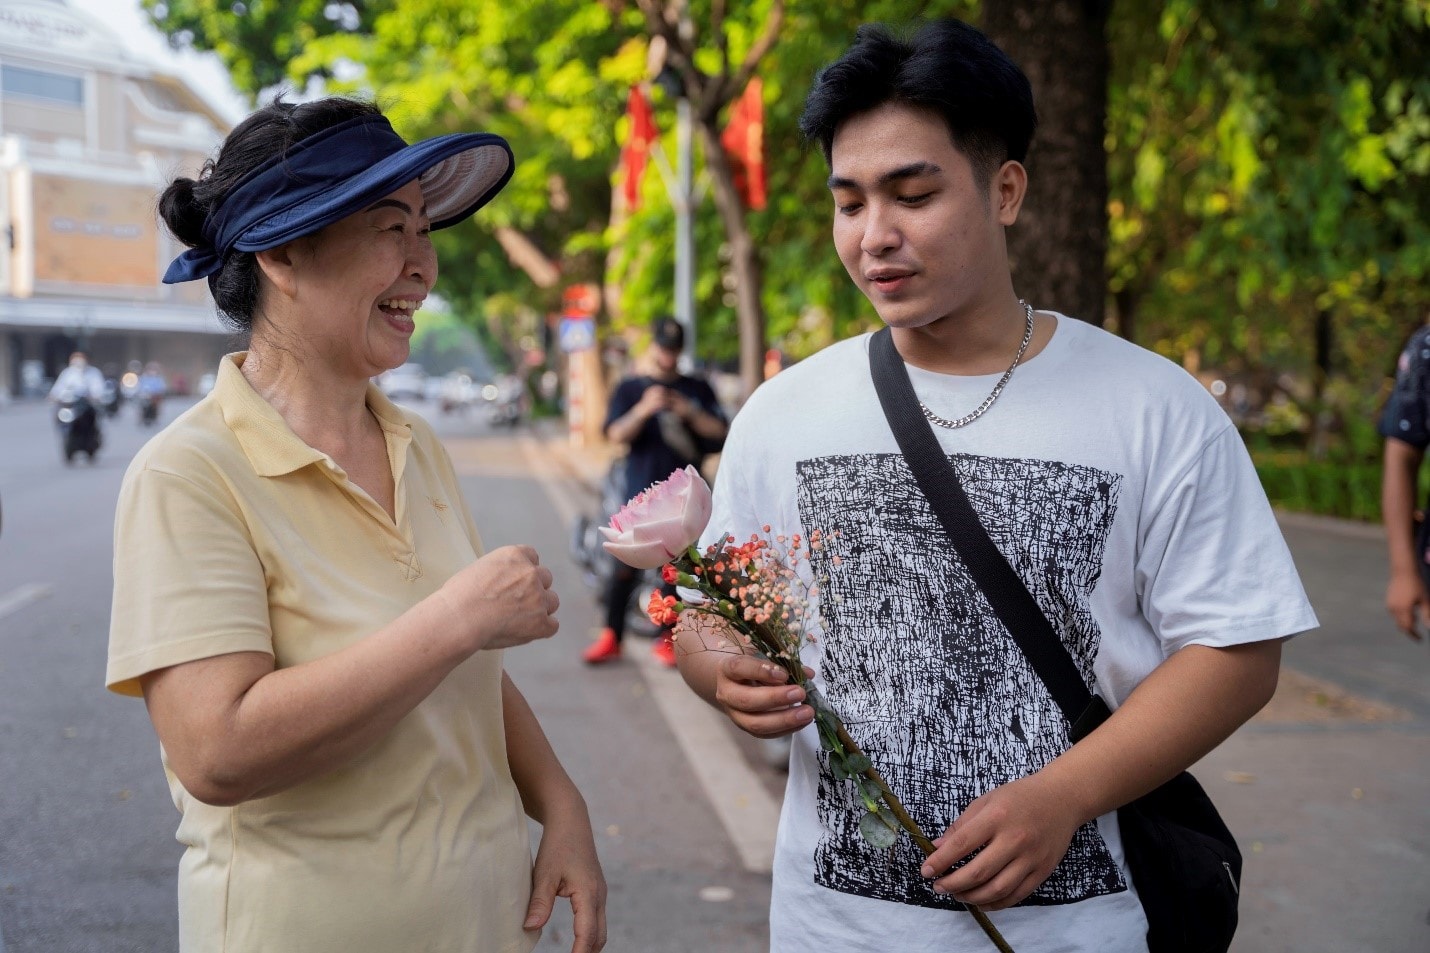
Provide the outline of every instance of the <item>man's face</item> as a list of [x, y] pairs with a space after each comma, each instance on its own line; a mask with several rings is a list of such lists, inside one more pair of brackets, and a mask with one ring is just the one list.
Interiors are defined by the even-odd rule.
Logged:
[[976, 180], [969, 160], [954, 146], [946, 123], [934, 112], [897, 104], [887, 104], [844, 121], [832, 140], [830, 186], [835, 207], [833, 236], [842, 264], [886, 324], [898, 328], [918, 328], [972, 308], [1007, 287], [1007, 268], [1003, 213], [994, 183]]
[[651, 346], [651, 359], [659, 373], [663, 375], [670, 375], [677, 371], [680, 352], [657, 344]]

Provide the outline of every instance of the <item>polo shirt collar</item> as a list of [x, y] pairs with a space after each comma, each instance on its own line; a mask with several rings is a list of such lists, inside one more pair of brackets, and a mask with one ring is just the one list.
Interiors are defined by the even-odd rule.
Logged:
[[[247, 352], [238, 352], [222, 357], [212, 393], [228, 426], [259, 476], [274, 477], [288, 474], [315, 463], [332, 463], [328, 455], [309, 446], [294, 433], [276, 410], [253, 389], [239, 369]], [[369, 384], [365, 399], [385, 432], [406, 443], [411, 440], [411, 427], [400, 411], [375, 385]]]

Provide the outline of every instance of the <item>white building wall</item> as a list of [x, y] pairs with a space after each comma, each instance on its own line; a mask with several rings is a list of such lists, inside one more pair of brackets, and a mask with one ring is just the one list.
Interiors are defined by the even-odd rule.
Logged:
[[[158, 281], [170, 259], [182, 250], [158, 221], [153, 205], [170, 175], [196, 172], [227, 131], [227, 122], [181, 78], [128, 51], [106, 25], [59, 0], [0, 0], [0, 295], [0, 391], [16, 387], [20, 361], [44, 361], [49, 375], [70, 346], [87, 346], [118, 361], [160, 359], [169, 371], [194, 380], [234, 343], [214, 315], [212, 302], [202, 282], [167, 287]], [[76, 79], [84, 101], [75, 104]], [[3, 88], [7, 74], [14, 89]]]

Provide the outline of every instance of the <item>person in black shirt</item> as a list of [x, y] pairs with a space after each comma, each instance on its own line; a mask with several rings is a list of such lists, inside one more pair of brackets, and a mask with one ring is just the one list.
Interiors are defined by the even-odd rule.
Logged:
[[[625, 378], [617, 386], [610, 401], [604, 431], [609, 440], [629, 445], [624, 459], [626, 500], [688, 465], [699, 467], [706, 455], [721, 449], [728, 426], [711, 386], [702, 379], [681, 374], [677, 364], [684, 345], [684, 329], [673, 317], [660, 317], [652, 327], [652, 344], [648, 354], [652, 374]], [[632, 592], [639, 583], [639, 573], [621, 563], [613, 568], [605, 601], [607, 622], [598, 639], [585, 649], [583, 659], [591, 665], [620, 659], [626, 611]], [[669, 631], [663, 630], [654, 642], [653, 654], [664, 666], [675, 667], [675, 657]]]

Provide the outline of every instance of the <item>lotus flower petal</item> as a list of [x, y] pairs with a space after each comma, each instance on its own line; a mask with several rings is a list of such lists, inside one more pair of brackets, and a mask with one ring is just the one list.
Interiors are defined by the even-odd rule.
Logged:
[[606, 540], [603, 544], [606, 551], [629, 566], [642, 569], [656, 568], [679, 555], [699, 538], [710, 518], [712, 506], [710, 488], [692, 465], [640, 493], [611, 518], [611, 526], [599, 528]]

